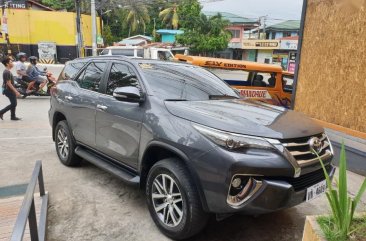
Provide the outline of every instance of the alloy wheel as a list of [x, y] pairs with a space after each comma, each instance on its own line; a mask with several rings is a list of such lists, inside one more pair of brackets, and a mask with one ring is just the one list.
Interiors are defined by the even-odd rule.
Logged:
[[152, 186], [152, 191], [151, 196], [155, 211], [157, 215], [161, 222], [170, 227], [175, 227], [179, 225], [182, 220], [183, 216], [183, 202], [182, 195], [177, 184], [172, 177], [166, 174], [159, 174], [154, 180]]
[[57, 145], [58, 151], [61, 157], [61, 158], [65, 159], [68, 157], [69, 153], [69, 145], [68, 138], [66, 132], [63, 128], [60, 128], [57, 133]]

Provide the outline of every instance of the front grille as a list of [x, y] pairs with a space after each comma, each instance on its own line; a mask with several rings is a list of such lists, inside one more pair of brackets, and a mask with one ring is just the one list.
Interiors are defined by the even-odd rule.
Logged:
[[323, 161], [328, 160], [332, 155], [331, 147], [328, 139], [326, 135], [323, 133], [318, 135], [307, 137], [302, 138], [290, 139], [281, 140], [281, 142], [284, 146], [294, 158], [296, 160], [300, 167], [304, 167], [309, 166], [319, 161], [317, 155], [312, 152], [310, 145], [311, 140], [314, 138], [318, 138], [321, 143], [320, 147], [318, 154]]
[[[319, 169], [319, 170], [303, 175], [297, 178], [287, 177], [279, 177], [269, 178], [272, 180], [280, 180], [285, 181], [292, 185], [293, 186], [295, 191], [300, 191], [305, 189], [311, 186], [324, 180], [325, 180], [325, 177], [323, 169]], [[332, 170], [332, 167], [333, 166], [329, 165], [325, 167], [329, 175]]]

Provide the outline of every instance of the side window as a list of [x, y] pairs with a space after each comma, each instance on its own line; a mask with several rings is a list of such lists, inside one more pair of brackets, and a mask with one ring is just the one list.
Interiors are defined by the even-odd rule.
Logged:
[[276, 78], [277, 74], [275, 73], [256, 72], [252, 72], [252, 86], [261, 87], [267, 87], [274, 88], [276, 84]]
[[99, 90], [100, 83], [102, 79], [103, 73], [106, 66], [106, 62], [91, 62], [81, 74], [78, 78], [77, 81], [78, 82], [80, 87], [84, 89], [85, 89], [98, 92]]
[[59, 80], [69, 80], [74, 78], [75, 76], [79, 71], [85, 64], [85, 62], [68, 62], [65, 67], [61, 73], [59, 77]]
[[285, 74], [282, 78], [282, 81], [283, 89], [285, 92], [292, 93], [293, 89], [294, 77], [292, 76], [285, 76]]
[[123, 64], [116, 63], [112, 64], [111, 70], [109, 75], [107, 85], [106, 94], [111, 95], [113, 95], [113, 92], [116, 88], [121, 87], [126, 87], [131, 86], [138, 87], [139, 89], [139, 85], [136, 74], [134, 72], [131, 68], [124, 64]]

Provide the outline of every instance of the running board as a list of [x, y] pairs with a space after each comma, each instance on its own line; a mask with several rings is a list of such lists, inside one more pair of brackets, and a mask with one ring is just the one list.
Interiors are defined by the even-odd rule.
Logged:
[[87, 161], [104, 170], [111, 173], [120, 178], [126, 182], [131, 185], [139, 185], [140, 181], [140, 177], [131, 173], [131, 172], [124, 168], [116, 164], [114, 164], [110, 161], [105, 158], [91, 152], [83, 147], [77, 146], [75, 150], [75, 153]]

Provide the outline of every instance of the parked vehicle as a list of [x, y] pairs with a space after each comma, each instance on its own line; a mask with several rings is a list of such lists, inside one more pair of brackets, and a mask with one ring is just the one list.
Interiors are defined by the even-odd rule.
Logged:
[[178, 54], [174, 56], [176, 60], [207, 68], [213, 73], [224, 80], [230, 85], [239, 90], [240, 94], [244, 97], [260, 100], [272, 104], [289, 108], [291, 104], [292, 85], [291, 87], [289, 81], [286, 88], [283, 84], [283, 80], [284, 76], [282, 68], [277, 65], [264, 64], [253, 62], [237, 60], [191, 56]]
[[156, 60], [169, 60], [174, 58], [174, 56], [170, 50], [169, 49], [152, 47], [147, 47], [147, 48], [140, 46], [110, 46], [112, 47], [108, 47], [102, 51], [100, 55], [119, 56], [125, 56], [133, 58], [158, 59]]
[[321, 157], [330, 175], [334, 174], [334, 168], [331, 164], [333, 153], [331, 144], [323, 129], [306, 116], [284, 108], [241, 98], [237, 92], [216, 76], [203, 68], [182, 63], [105, 56], [73, 60], [67, 63], [52, 94], [49, 118], [56, 150], [60, 161], [67, 166], [79, 165], [82, 158], [130, 183], [145, 189], [147, 203], [152, 219], [164, 234], [174, 239], [185, 239], [197, 233], [205, 226], [209, 213], [215, 213], [218, 219], [237, 213], [256, 215], [291, 207], [314, 198], [324, 192], [324, 173], [313, 150]]
[[[46, 75], [47, 81], [46, 85], [41, 89], [39, 89], [39, 86], [35, 85], [32, 92], [28, 94], [26, 94], [26, 93], [29, 83], [25, 82], [18, 78], [15, 79], [15, 87], [20, 94], [24, 96], [22, 97], [25, 98], [28, 96], [50, 96], [50, 92], [51, 88], [55, 86], [57, 81], [55, 77], [51, 74], [53, 73], [48, 72]], [[47, 71], [47, 68], [45, 68], [44, 71]]]

